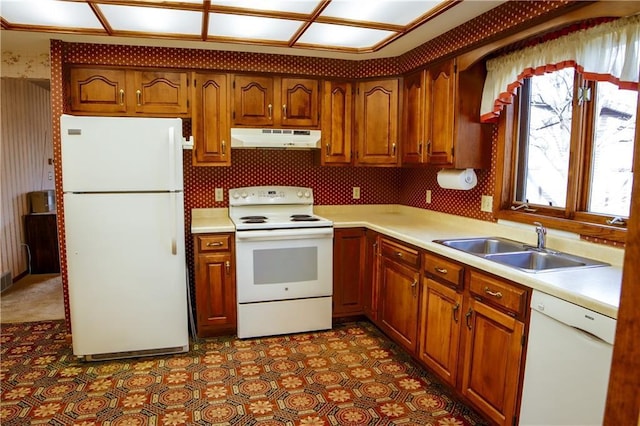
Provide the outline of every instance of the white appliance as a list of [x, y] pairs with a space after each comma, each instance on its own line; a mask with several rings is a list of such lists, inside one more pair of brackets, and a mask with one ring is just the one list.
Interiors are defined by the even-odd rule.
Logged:
[[235, 128], [231, 128], [231, 148], [260, 148], [283, 149], [319, 149], [321, 141], [321, 130], [283, 129], [236, 128]]
[[183, 169], [182, 162], [182, 124], [180, 119], [148, 118], [82, 117], [63, 115], [61, 119], [63, 200], [70, 314], [74, 355], [90, 360], [185, 352], [189, 349], [184, 231]]
[[616, 324], [616, 320], [538, 291], [533, 290], [531, 305], [532, 309], [519, 424], [525, 426], [537, 426], [576, 425], [582, 426], [601, 425], [603, 420]]
[[317, 330], [330, 329], [332, 325], [333, 255], [333, 221], [313, 215], [313, 192], [311, 188], [276, 186], [263, 186], [231, 189], [229, 193], [229, 214], [236, 227], [236, 271], [238, 310], [237, 335], [241, 338], [275, 335]]

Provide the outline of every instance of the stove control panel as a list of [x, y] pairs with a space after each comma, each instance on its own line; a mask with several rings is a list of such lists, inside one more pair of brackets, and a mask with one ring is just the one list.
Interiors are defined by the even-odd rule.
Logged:
[[313, 191], [311, 188], [299, 187], [277, 186], [261, 186], [257, 187], [234, 188], [229, 190], [229, 198], [231, 206], [255, 205], [268, 204], [313, 204]]

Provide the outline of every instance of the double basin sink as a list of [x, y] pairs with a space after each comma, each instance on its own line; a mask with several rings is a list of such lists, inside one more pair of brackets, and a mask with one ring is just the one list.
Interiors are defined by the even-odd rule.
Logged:
[[530, 273], [547, 272], [563, 270], [571, 268], [579, 268], [605, 266], [610, 264], [595, 260], [543, 248], [539, 248], [509, 239], [497, 237], [488, 237], [486, 238], [475, 238], [453, 239], [434, 240], [434, 242], [471, 254]]

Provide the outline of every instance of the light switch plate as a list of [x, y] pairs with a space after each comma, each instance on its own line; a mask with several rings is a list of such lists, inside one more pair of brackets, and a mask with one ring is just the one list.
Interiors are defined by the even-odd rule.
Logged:
[[431, 200], [432, 194], [431, 190], [426, 190], [426, 194], [425, 201], [427, 204], [431, 203]]
[[353, 199], [360, 199], [360, 187], [353, 187]]
[[224, 193], [223, 188], [215, 188], [215, 200], [216, 202], [220, 202], [224, 201]]

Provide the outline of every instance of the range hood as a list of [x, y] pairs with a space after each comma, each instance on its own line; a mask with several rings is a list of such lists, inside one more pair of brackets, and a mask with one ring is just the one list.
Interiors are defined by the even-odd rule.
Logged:
[[321, 130], [283, 129], [236, 128], [231, 128], [231, 148], [244, 148], [283, 149], [316, 149], [320, 148]]

